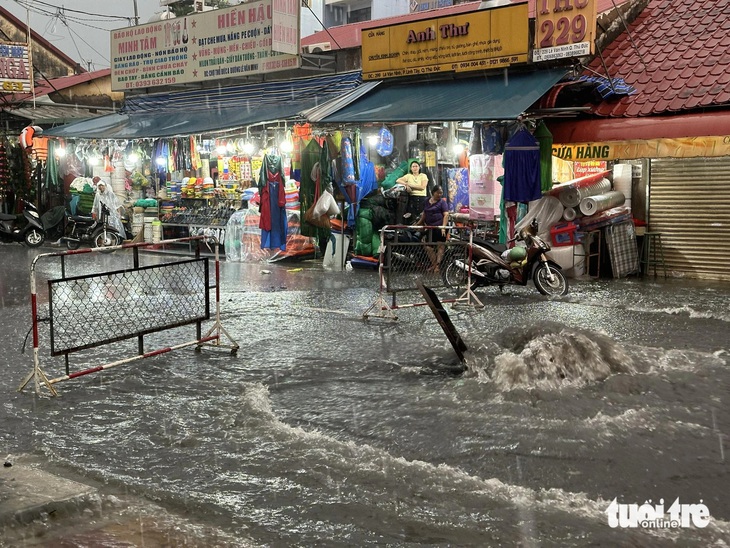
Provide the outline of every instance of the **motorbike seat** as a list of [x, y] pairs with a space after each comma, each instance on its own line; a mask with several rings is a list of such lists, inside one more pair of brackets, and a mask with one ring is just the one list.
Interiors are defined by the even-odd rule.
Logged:
[[11, 214], [0, 213], [0, 221], [13, 221], [17, 219], [17, 215]]
[[498, 242], [494, 242], [477, 238], [473, 238], [473, 243], [490, 249], [495, 252], [500, 254], [506, 250], [507, 250], [507, 246]]
[[70, 218], [71, 219], [76, 222], [89, 223], [95, 222], [94, 221], [93, 217], [89, 216], [71, 215]]

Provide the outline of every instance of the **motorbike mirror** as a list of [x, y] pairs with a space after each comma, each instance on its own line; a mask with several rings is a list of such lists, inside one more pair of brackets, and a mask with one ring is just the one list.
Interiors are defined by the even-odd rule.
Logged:
[[537, 219], [535, 216], [531, 222], [530, 224], [531, 228], [535, 230], [536, 234], [539, 226], [539, 224]]

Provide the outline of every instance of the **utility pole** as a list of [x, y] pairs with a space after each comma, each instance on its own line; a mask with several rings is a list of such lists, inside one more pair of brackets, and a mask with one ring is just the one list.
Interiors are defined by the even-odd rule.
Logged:
[[134, 12], [135, 26], [139, 25], [139, 20], [138, 9], [137, 0], [133, 0], [134, 10]]

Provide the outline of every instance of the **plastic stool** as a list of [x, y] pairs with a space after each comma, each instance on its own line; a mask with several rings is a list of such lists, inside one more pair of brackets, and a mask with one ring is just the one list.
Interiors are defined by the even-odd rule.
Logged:
[[640, 259], [642, 276], [648, 275], [652, 265], [654, 269], [654, 277], [657, 277], [657, 265], [660, 265], [664, 273], [664, 278], [668, 278], [664, 255], [662, 241], [661, 237], [663, 233], [657, 232], [645, 232], [642, 244]]

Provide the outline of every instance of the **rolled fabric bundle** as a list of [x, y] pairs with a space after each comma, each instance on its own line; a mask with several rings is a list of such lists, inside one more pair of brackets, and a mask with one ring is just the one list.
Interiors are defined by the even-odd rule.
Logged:
[[622, 192], [616, 191], [611, 191], [604, 194], [597, 195], [584, 198], [580, 203], [580, 210], [584, 215], [589, 216], [624, 204], [625, 201], [625, 197]]
[[574, 208], [572, 207], [566, 207], [563, 212], [563, 219], [567, 221], [572, 221], [576, 218], [577, 214]]
[[561, 192], [559, 196], [561, 203], [567, 207], [578, 207], [580, 203], [584, 198], [602, 194], [611, 191], [611, 183], [608, 179], [604, 178], [599, 181], [592, 184], [575, 188], [569, 188]]
[[561, 194], [560, 193], [568, 189], [577, 189], [594, 184], [609, 176], [611, 171], [605, 171], [589, 175], [566, 182], [555, 186], [544, 194], [546, 194], [557, 197]]

